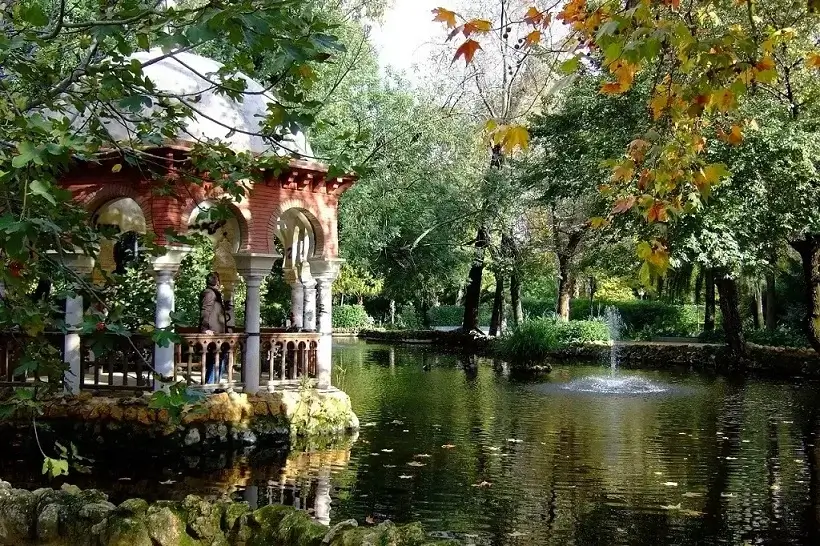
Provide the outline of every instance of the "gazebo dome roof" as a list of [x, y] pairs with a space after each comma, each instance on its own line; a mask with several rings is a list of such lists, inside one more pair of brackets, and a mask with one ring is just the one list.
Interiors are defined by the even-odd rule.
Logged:
[[[283, 128], [281, 140], [274, 141], [262, 136], [262, 123], [268, 112], [268, 105], [275, 101], [264, 86], [240, 72], [234, 76], [245, 80], [246, 84], [242, 101], [237, 101], [219, 92], [220, 78], [217, 74], [224, 65], [212, 59], [188, 52], [176, 53], [153, 62], [164, 55], [160, 48], [132, 55], [126, 62], [134, 59], [143, 63], [143, 74], [153, 82], [157, 92], [175, 96], [193, 110], [193, 116], [179, 132], [177, 138], [182, 141], [198, 141], [209, 139], [222, 141], [235, 151], [246, 151], [258, 154], [274, 153], [283, 156], [291, 155], [309, 157], [314, 154], [304, 134], [300, 130], [294, 134]], [[119, 118], [112, 118], [106, 122], [107, 130], [116, 141], [128, 140], [133, 128]]]

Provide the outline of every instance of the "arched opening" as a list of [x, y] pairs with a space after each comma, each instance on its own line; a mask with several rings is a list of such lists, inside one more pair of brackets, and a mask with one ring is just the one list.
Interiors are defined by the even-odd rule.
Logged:
[[100, 243], [99, 264], [101, 269], [105, 272], [123, 274], [130, 265], [136, 263], [139, 258], [140, 238], [147, 233], [147, 223], [141, 207], [135, 200], [129, 197], [115, 199], [104, 204], [93, 214], [93, 225], [103, 233]]
[[279, 244], [275, 244], [276, 248], [281, 246], [285, 269], [291, 269], [305, 263], [316, 255], [321, 238], [321, 233], [315, 216], [305, 209], [296, 207], [286, 209], [276, 219], [274, 233]]

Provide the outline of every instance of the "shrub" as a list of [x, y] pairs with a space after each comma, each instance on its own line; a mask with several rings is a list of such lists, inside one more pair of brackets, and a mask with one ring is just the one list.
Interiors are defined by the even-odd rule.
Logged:
[[[811, 346], [803, 331], [786, 326], [782, 326], [774, 330], [748, 330], [744, 332], [745, 336], [747, 342], [759, 345], [777, 347], [788, 347], [803, 348]], [[716, 329], [715, 331], [702, 333], [699, 337], [699, 341], [707, 343], [722, 343], [726, 340], [722, 329]]]
[[334, 329], [362, 329], [372, 327], [374, 323], [373, 318], [369, 316], [363, 306], [358, 305], [338, 305], [333, 307], [332, 314], [332, 324]]
[[545, 359], [551, 351], [568, 345], [607, 340], [609, 336], [606, 324], [600, 320], [589, 320], [564, 322], [546, 318], [526, 321], [510, 334], [503, 337], [499, 343], [499, 355], [512, 361], [525, 362], [539, 361]]

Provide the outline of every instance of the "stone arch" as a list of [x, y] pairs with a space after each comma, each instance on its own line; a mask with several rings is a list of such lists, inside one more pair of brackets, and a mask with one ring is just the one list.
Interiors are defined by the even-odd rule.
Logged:
[[222, 201], [237, 221], [239, 230], [238, 250], [247, 249], [249, 244], [249, 221], [250, 211], [239, 207], [235, 202], [221, 200], [218, 194], [189, 204], [183, 216], [182, 229], [187, 229], [194, 216], [198, 213], [198, 209], [205, 203]]
[[318, 216], [311, 206], [301, 199], [290, 199], [278, 204], [271, 214], [268, 223], [267, 237], [272, 248], [274, 239], [281, 239], [279, 232], [279, 226], [280, 220], [290, 211], [299, 215], [312, 232], [312, 244], [313, 248], [308, 258], [313, 257], [323, 256], [325, 251], [325, 242], [328, 238], [324, 228], [319, 220]]
[[153, 232], [153, 220], [149, 202], [151, 196], [145, 196], [136, 189], [130, 186], [121, 184], [105, 184], [98, 190], [78, 199], [89, 213], [93, 219], [100, 210], [108, 204], [121, 199], [130, 199], [137, 203], [142, 211], [143, 216], [147, 232]]

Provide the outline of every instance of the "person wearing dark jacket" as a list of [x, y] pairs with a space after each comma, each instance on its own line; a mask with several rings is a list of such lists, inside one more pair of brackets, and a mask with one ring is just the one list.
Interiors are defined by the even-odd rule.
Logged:
[[[217, 273], [211, 271], [206, 278], [206, 288], [200, 293], [200, 332], [211, 335], [216, 334], [223, 334], [227, 332], [227, 319], [224, 300], [219, 289], [220, 280]], [[223, 354], [221, 347], [217, 346], [215, 353], [207, 352], [206, 359], [206, 383], [210, 384], [217, 383], [222, 377], [227, 367], [227, 354]], [[219, 357], [218, 362], [216, 357], [218, 353]]]

